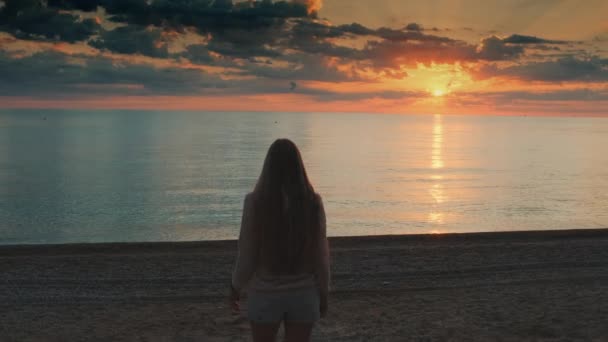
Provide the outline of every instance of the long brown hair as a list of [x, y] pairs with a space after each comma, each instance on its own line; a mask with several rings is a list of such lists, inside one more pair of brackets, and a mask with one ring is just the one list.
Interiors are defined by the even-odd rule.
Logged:
[[320, 229], [318, 196], [308, 178], [299, 150], [293, 142], [287, 139], [278, 139], [270, 146], [264, 162], [263, 168], [253, 193], [254, 197], [254, 220], [260, 248], [258, 252], [260, 262], [272, 273], [281, 275], [296, 274], [312, 267], [314, 260], [313, 250], [316, 246]]

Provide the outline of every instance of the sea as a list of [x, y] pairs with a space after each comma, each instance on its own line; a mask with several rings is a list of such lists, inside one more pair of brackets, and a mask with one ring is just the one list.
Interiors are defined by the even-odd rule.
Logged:
[[255, 187], [268, 147], [277, 138], [290, 138], [300, 149], [311, 181], [325, 202], [328, 236], [447, 233], [598, 228], [608, 227], [608, 118], [465, 115], [403, 115], [334, 113], [122, 111], [118, 110], [0, 110], [0, 244], [49, 244], [93, 242], [178, 241], [234, 239], [238, 237], [244, 196]]

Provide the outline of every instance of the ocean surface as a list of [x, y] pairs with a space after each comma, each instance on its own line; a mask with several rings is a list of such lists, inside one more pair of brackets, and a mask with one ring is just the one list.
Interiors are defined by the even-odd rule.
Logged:
[[112, 111], [2, 110], [0, 114], [0, 244], [132, 241], [171, 241], [232, 239], [238, 236], [244, 195], [254, 187], [268, 147], [278, 137], [288, 137], [300, 147], [311, 181], [324, 199], [328, 221], [328, 234], [332, 236], [590, 228], [608, 227], [608, 118], [524, 117], [307, 113], [237, 113]]

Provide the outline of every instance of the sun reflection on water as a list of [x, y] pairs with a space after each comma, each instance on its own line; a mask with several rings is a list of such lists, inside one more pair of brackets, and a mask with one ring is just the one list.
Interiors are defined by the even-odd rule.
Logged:
[[[443, 224], [445, 214], [438, 206], [444, 202], [447, 198], [442, 180], [443, 180], [443, 175], [436, 173], [430, 177], [433, 181], [429, 191], [434, 203], [432, 209], [428, 215], [428, 222], [436, 224]], [[435, 114], [433, 121], [432, 148], [431, 151], [431, 169], [438, 171], [444, 168], [444, 163], [442, 150], [444, 141], [443, 134], [442, 116], [439, 114]]]
[[432, 143], [431, 166], [432, 169], [440, 169], [444, 167], [442, 152], [443, 138], [443, 129], [441, 115], [437, 114], [434, 116], [433, 127]]
[[430, 212], [428, 216], [428, 221], [435, 224], [443, 224], [444, 222], [444, 213], [442, 212]]

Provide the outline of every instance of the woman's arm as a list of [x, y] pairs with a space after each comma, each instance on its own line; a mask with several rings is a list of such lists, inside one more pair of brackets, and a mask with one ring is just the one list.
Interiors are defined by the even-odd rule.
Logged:
[[319, 206], [320, 232], [316, 257], [315, 272], [320, 292], [322, 308], [321, 306], [322, 315], [324, 315], [327, 308], [327, 299], [329, 290], [330, 276], [330, 260], [329, 245], [326, 233], [326, 219], [324, 207], [321, 197], [318, 197]]
[[245, 198], [243, 207], [243, 211], [240, 231], [238, 243], [238, 254], [234, 270], [232, 274], [232, 285], [233, 289], [239, 292], [246, 286], [255, 271], [257, 253], [256, 238], [252, 220], [253, 210], [253, 204], [251, 198], [251, 194], [247, 194]]

